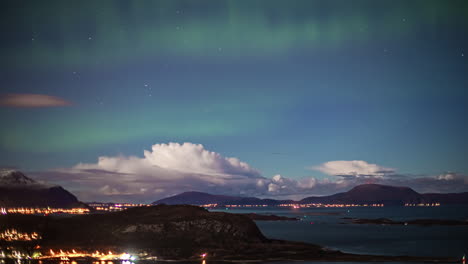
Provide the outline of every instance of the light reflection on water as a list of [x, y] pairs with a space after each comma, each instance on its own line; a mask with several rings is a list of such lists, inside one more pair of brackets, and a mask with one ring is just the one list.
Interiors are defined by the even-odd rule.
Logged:
[[[114, 261], [108, 261], [103, 260], [99, 261], [95, 261], [91, 264], [114, 264]], [[124, 260], [126, 261], [121, 261], [118, 263], [125, 264], [134, 264], [134, 262], [128, 261]], [[60, 264], [70, 264], [70, 262], [68, 261], [61, 261]], [[77, 264], [77, 262], [75, 261], [71, 261], [71, 264]]]
[[[274, 262], [257, 262], [253, 264], [408, 264], [410, 263], [404, 262], [328, 262], [320, 261], [316, 262], [310, 261], [278, 261]], [[36, 264], [40, 263], [47, 264], [101, 264], [101, 261], [69, 261], [49, 260], [42, 262], [38, 260], [18, 260], [8, 259], [5, 261], [0, 259], [0, 263], [9, 264]], [[109, 261], [105, 264], [160, 264], [167, 263], [167, 261], [155, 260], [141, 260], [139, 261]], [[170, 261], [171, 264], [233, 264], [233, 262], [213, 261], [208, 261], [204, 260], [202, 261]], [[246, 264], [249, 262], [236, 262], [236, 264]], [[418, 264], [416, 261], [411, 264]], [[437, 263], [440, 264], [450, 264], [448, 263]]]
[[138, 261], [138, 263], [136, 263], [133, 261], [124, 260], [108, 261], [96, 261], [80, 260], [76, 261], [74, 260], [70, 261], [58, 260], [48, 260], [26, 259], [0, 259], [0, 264], [140, 264], [146, 263], [147, 264], [151, 263], [155, 263], [155, 261]]

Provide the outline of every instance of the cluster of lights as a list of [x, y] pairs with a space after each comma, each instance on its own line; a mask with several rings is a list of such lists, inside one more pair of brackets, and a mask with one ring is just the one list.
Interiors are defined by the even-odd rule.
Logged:
[[38, 214], [42, 215], [55, 214], [87, 214], [91, 211], [87, 208], [48, 208], [50, 207], [44, 208], [26, 208], [20, 207], [22, 208], [0, 208], [0, 214]]
[[267, 207], [270, 205], [250, 205], [246, 204], [248, 205], [225, 205], [225, 207], [237, 208], [242, 207]]
[[294, 209], [305, 208], [316, 207], [335, 208], [339, 208], [358, 207], [384, 207], [384, 204], [377, 203], [371, 204], [327, 204], [317, 203], [314, 203], [310, 204], [281, 204], [277, 206], [284, 207], [291, 207]]
[[[0, 259], [4, 259], [11, 258], [19, 260], [24, 259], [31, 259], [38, 256], [38, 254], [33, 254], [33, 257], [32, 257], [28, 254], [27, 253], [16, 250], [13, 250], [9, 253], [5, 253], [4, 251], [0, 251]], [[2, 263], [4, 263], [3, 261]]]
[[114, 253], [111, 251], [106, 252], [108, 253], [97, 251], [90, 253], [84, 252], [80, 252], [73, 249], [70, 251], [65, 251], [61, 249], [57, 251], [50, 249], [49, 254], [45, 255], [39, 257], [39, 259], [58, 259], [66, 261], [71, 259], [82, 258], [86, 258], [88, 257], [100, 260], [101, 261], [119, 260], [126, 261], [133, 261], [137, 259], [137, 257], [133, 255], [126, 253]]
[[[335, 208], [340, 207], [338, 208], [351, 207], [384, 207], [383, 203], [361, 204], [330, 204], [316, 203], [313, 203], [309, 204], [280, 204], [276, 206], [281, 207], [290, 207], [296, 209], [303, 208], [320, 207], [324, 207], [328, 208], [330, 207]], [[264, 207], [269, 207], [272, 205], [237, 205], [233, 204], [231, 205], [223, 205], [226, 209], [229, 208], [243, 208]], [[210, 208], [214, 208], [219, 206], [221, 205], [215, 204], [204, 204], [206, 205], [201, 205], [201, 207]], [[407, 205], [405, 206], [409, 206], [411, 205]]]
[[[59, 249], [55, 251], [51, 249], [45, 254], [41, 254], [40, 252], [36, 252], [31, 255], [17, 250], [11, 249], [10, 253], [5, 253], [4, 250], [0, 251], [0, 259], [12, 258], [20, 260], [23, 259], [54, 260], [60, 260], [62, 264], [62, 262], [66, 262], [71, 261], [72, 264], [77, 262], [72, 260], [86, 259], [90, 258], [96, 260], [93, 264], [102, 264], [107, 262], [107, 264], [114, 263], [111, 261], [121, 261], [121, 263], [130, 264], [139, 259], [148, 260], [157, 260], [157, 257], [153, 256], [149, 256], [147, 253], [131, 254], [125, 252], [123, 253], [115, 253], [111, 251], [105, 252], [95, 251], [91, 253], [87, 252], [81, 252], [74, 249], [70, 250], [65, 250]], [[206, 252], [200, 255], [202, 260], [206, 259], [208, 255]]]
[[34, 232], [30, 233], [20, 232], [15, 229], [8, 229], [1, 233], [0, 234], [0, 240], [11, 241], [32, 241], [41, 239], [41, 237], [38, 233]]
[[418, 203], [420, 204], [412, 203], [406, 203], [405, 206], [412, 207], [416, 206], [423, 207], [433, 207], [440, 206], [440, 203]]
[[208, 204], [200, 205], [200, 207], [209, 208], [214, 208], [218, 206], [218, 204], [216, 203], [211, 203], [213, 204]]
[[134, 207], [138, 207], [151, 206], [151, 204], [142, 204], [124, 203], [91, 203], [87, 205], [98, 211], [104, 211], [108, 212], [121, 211], [130, 208]]
[[[48, 254], [43, 254], [36, 252], [31, 256], [27, 253], [16, 250], [13, 250], [8, 253], [3, 252], [5, 251], [0, 251], [0, 259], [10, 258], [19, 259], [29, 259], [50, 260], [54, 260], [69, 261], [75, 259], [86, 258], [90, 258], [101, 261], [96, 263], [102, 264], [104, 260], [105, 261], [109, 261], [118, 260], [123, 262], [121, 263], [133, 263], [130, 261], [134, 261], [139, 257], [126, 253], [117, 254], [110, 251], [107, 253], [96, 251], [92, 253], [80, 252], [73, 249], [70, 251], [66, 251], [61, 249], [56, 251], [50, 249]], [[157, 257], [146, 257], [146, 259], [150, 259], [155, 260]], [[140, 257], [145, 258], [144, 253]]]
[[[360, 207], [384, 207], [383, 203], [360, 204], [332, 204], [314, 203], [309, 204], [280, 204], [276, 206], [283, 207], [290, 207], [295, 209], [304, 208], [318, 207], [333, 208], [337, 208]], [[440, 203], [418, 203], [420, 204], [412, 203], [406, 203], [405, 206], [420, 206], [429, 207], [440, 206]], [[224, 205], [224, 207], [228, 208], [257, 207], [269, 207], [269, 205]], [[218, 207], [218, 204], [205, 204], [200, 207], [211, 208]]]

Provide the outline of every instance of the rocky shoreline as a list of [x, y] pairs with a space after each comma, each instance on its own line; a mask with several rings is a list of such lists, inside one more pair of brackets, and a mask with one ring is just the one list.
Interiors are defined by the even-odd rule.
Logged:
[[347, 262], [410, 262], [433, 263], [457, 263], [461, 261], [455, 258], [443, 257], [396, 256], [363, 255], [346, 253], [339, 251], [325, 249], [318, 246], [305, 243], [276, 240], [272, 240], [270, 244], [266, 247], [263, 245], [259, 245], [247, 252], [242, 252], [242, 254], [234, 255], [227, 255], [220, 257], [214, 256], [208, 259], [218, 261], [237, 262], [241, 261], [246, 262], [304, 261]]

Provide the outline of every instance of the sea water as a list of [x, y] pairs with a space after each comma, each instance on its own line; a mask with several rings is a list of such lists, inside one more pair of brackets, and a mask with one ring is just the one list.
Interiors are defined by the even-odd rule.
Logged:
[[272, 214], [299, 218], [301, 221], [256, 221], [257, 225], [266, 237], [279, 239], [308, 242], [349, 253], [383, 255], [439, 256], [459, 258], [468, 253], [468, 226], [448, 226], [434, 225], [430, 226], [400, 225], [354, 224], [344, 218], [387, 218], [397, 221], [405, 221], [417, 219], [445, 219], [468, 220], [468, 206], [440, 206], [438, 207], [366, 207], [344, 208], [280, 208], [276, 207], [256, 209], [230, 209], [225, 211], [236, 213], [247, 213]]

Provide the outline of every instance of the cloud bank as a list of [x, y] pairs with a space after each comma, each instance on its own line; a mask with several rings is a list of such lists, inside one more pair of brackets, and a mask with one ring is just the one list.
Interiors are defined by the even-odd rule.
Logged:
[[247, 196], [268, 197], [282, 199], [299, 199], [313, 195], [327, 195], [348, 190], [357, 185], [367, 183], [376, 183], [400, 186], [409, 186], [420, 192], [459, 192], [468, 190], [468, 178], [464, 175], [450, 172], [434, 176], [416, 176], [398, 174], [396, 170], [359, 160], [349, 161], [330, 161], [311, 168], [331, 176], [325, 178], [309, 177], [298, 179], [283, 176], [279, 174], [269, 177], [263, 176], [259, 171], [237, 158], [225, 157], [218, 153], [206, 150], [202, 144], [184, 143], [154, 144], [150, 150], [145, 150], [142, 157], [131, 156], [99, 157], [97, 163], [79, 163], [71, 168], [59, 169], [43, 172], [36, 172], [32, 176], [37, 179], [61, 185], [73, 192], [83, 201], [110, 201], [151, 202], [164, 197], [187, 191], [200, 191], [218, 194]]
[[71, 103], [61, 98], [53, 96], [41, 94], [8, 94], [0, 96], [0, 106], [12, 107], [29, 108], [55, 107], [66, 106], [70, 106]]
[[383, 167], [376, 164], [371, 164], [365, 161], [359, 160], [355, 160], [349, 161], [341, 160], [339, 161], [330, 161], [317, 166], [311, 168], [317, 170], [329, 175], [340, 176], [370, 177], [383, 177], [386, 175], [394, 173], [395, 169]]

